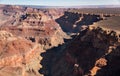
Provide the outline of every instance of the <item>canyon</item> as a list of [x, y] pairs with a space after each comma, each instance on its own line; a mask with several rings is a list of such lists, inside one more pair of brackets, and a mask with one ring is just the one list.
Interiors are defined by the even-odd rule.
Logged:
[[0, 76], [119, 76], [120, 66], [119, 68], [120, 60], [119, 62], [120, 54], [120, 31], [119, 27], [120, 17], [120, 11], [118, 11], [112, 8], [108, 10], [105, 10], [108, 8], [102, 9], [86, 9], [62, 8], [34, 8], [22, 6], [2, 5], [0, 5]]

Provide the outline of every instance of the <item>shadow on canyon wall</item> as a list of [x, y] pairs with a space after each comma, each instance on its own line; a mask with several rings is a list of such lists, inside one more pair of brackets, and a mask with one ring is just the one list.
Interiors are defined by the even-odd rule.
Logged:
[[[82, 38], [85, 34], [86, 35], [87, 30], [86, 30], [79, 33], [81, 34], [76, 37], [73, 38], [75, 39], [69, 40], [64, 44], [57, 47], [56, 47], [49, 49], [45, 52], [40, 55], [43, 57], [43, 58], [40, 64], [42, 65], [42, 67], [39, 71], [39, 73], [43, 74], [45, 76], [82, 76], [87, 74], [89, 76], [90, 72], [90, 71], [95, 65], [96, 61], [100, 59], [101, 58], [103, 58], [107, 60], [107, 64], [106, 66], [98, 65], [101, 69], [97, 71], [97, 72], [96, 76], [118, 76], [120, 75], [119, 70], [120, 72], [120, 65], [119, 67], [120, 62], [119, 59], [120, 57], [118, 52], [120, 51], [120, 43], [119, 46], [107, 55], [106, 56], [107, 50], [108, 48], [109, 50], [109, 45], [111, 45], [111, 43], [110, 41], [113, 41], [115, 42], [116, 40], [117, 39], [111, 36], [108, 36], [108, 38], [106, 34], [107, 39], [106, 37], [103, 41], [100, 41], [100, 47], [94, 47], [94, 44], [99, 44], [97, 43], [93, 43], [94, 41], [92, 40], [97, 39], [97, 40], [100, 39], [95, 36], [98, 35], [97, 32], [100, 33], [98, 30], [92, 30], [97, 34], [89, 35], [84, 37], [84, 40], [81, 40], [81, 36]], [[98, 34], [102, 37], [104, 37], [104, 35], [102, 34]], [[109, 38], [110, 40], [109, 42]]]
[[41, 54], [41, 55], [43, 58], [41, 62], [40, 63], [42, 66], [42, 68], [40, 68], [39, 73], [44, 75], [45, 76], [52, 76], [51, 72], [52, 68], [56, 63], [57, 62], [58, 62], [63, 55], [65, 51], [64, 51], [66, 46], [69, 41], [71, 41], [71, 39], [65, 39], [65, 41], [64, 39], [65, 43], [61, 45], [59, 45], [56, 47], [54, 47], [50, 49], [46, 50], [47, 51]]
[[63, 16], [62, 16], [57, 19], [56, 20], [56, 21], [61, 27], [64, 32], [76, 33], [79, 32], [81, 26], [84, 25], [88, 25], [86, 26], [91, 25], [95, 22], [102, 20], [101, 16], [100, 15], [88, 14], [73, 13], [71, 12], [65, 12]]
[[[107, 63], [108, 63], [106, 67], [105, 65], [102, 69], [99, 70], [96, 76], [120, 76], [120, 65], [119, 67], [120, 63], [120, 59], [119, 61], [120, 57], [118, 51], [120, 51], [120, 46], [119, 46], [115, 49], [114, 50], [114, 51], [113, 51], [107, 56], [104, 57], [108, 60]], [[116, 55], [117, 56], [114, 55], [115, 53]], [[115, 50], [116, 50], [117, 51], [115, 51]]]
[[[58, 68], [56, 71], [54, 70], [55, 73], [59, 73], [57, 74], [58, 76], [83, 76], [84, 72], [89, 72], [87, 71], [93, 67], [96, 60], [96, 57], [98, 57], [96, 53], [97, 53], [95, 49], [91, 49], [92, 45], [93, 44], [89, 45], [91, 44], [87, 42], [83, 44], [83, 47], [82, 44], [80, 49], [79, 44], [79, 40], [81, 36], [82, 36], [87, 32], [86, 30], [80, 33], [83, 33], [79, 35], [80, 37], [74, 36], [75, 37], [71, 40], [64, 40], [66, 41], [65, 44], [61, 45], [57, 46], [59, 47], [54, 47], [50, 49], [46, 50], [47, 51], [41, 54], [41, 55], [43, 58], [40, 64], [42, 65], [42, 68], [40, 68], [39, 73], [44, 75], [45, 76], [54, 76], [52, 75], [56, 76], [57, 75], [56, 74], [53, 74], [53, 69], [56, 67]], [[73, 65], [78, 64], [81, 63], [80, 67], [76, 67]], [[62, 69], [63, 72], [65, 68], [69, 69], [65, 71], [68, 71], [63, 73], [61, 71]], [[76, 46], [71, 46], [73, 43], [73, 45], [77, 43], [78, 45], [79, 46], [75, 45]], [[91, 48], [85, 48], [89, 46]], [[83, 50], [79, 51], [77, 50], [81, 49]], [[71, 56], [67, 56], [68, 53]], [[62, 65], [62, 68], [59, 68], [58, 67], [59, 66], [61, 67]], [[71, 51], [68, 50], [73, 50], [73, 52]], [[76, 59], [73, 58], [75, 57]], [[82, 65], [82, 70], [81, 68]], [[61, 72], [60, 74], [59, 72]], [[84, 51], [85, 50], [87, 51]], [[81, 56], [83, 57], [80, 57]], [[78, 58], [80, 59], [77, 59]], [[65, 64], [67, 65], [64, 65]], [[58, 70], [59, 70], [61, 70], [59, 71]]]

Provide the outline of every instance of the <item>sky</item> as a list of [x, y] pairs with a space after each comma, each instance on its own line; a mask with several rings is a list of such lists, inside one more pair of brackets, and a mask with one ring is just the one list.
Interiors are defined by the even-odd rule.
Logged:
[[120, 0], [0, 0], [0, 4], [5, 4], [20, 5], [34, 5], [49, 6], [73, 6], [88, 5], [120, 5]]

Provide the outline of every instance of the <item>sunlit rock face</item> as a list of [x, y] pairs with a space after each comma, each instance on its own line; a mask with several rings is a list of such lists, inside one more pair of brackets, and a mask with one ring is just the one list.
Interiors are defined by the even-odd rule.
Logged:
[[38, 71], [41, 66], [40, 63], [39, 65], [41, 59], [43, 58], [41, 56], [40, 58], [40, 53], [43, 52], [44, 52], [44, 51], [40, 45], [38, 44], [32, 43], [32, 42], [20, 37], [17, 37], [8, 32], [4, 31], [0, 31], [0, 69], [1, 67], [0, 71], [0, 75], [3, 76], [34, 76], [41, 75], [38, 72]]
[[1, 57], [0, 64], [0, 76], [41, 76], [43, 75], [38, 72], [38, 70], [43, 67], [40, 64], [41, 59], [42, 61], [42, 57], [39, 55], [43, 52], [46, 52], [42, 49], [46, 49], [57, 46], [64, 43], [64, 38], [68, 38], [68, 36], [64, 33], [59, 25], [59, 24], [56, 23], [54, 19], [55, 19], [62, 15], [62, 11], [58, 13], [56, 13], [60, 10], [40, 10], [31, 8], [16, 6], [9, 6], [1, 5], [0, 8], [0, 17], [1, 15], [0, 22], [1, 20], [0, 27], [0, 59]]
[[[117, 21], [116, 19], [119, 19], [118, 13], [117, 16], [118, 17], [108, 18], [112, 16], [116, 16], [117, 15], [110, 14], [99, 14], [95, 12], [91, 13], [85, 12], [73, 12], [67, 10], [69, 9], [62, 9], [58, 8], [58, 9], [53, 8], [47, 9], [39, 9], [27, 7], [4, 5], [0, 5], [0, 76], [115, 76], [120, 75], [119, 72], [120, 69], [119, 65], [120, 63], [118, 59], [120, 58], [120, 41], [119, 28], [116, 32], [116, 30], [110, 30], [100, 26], [97, 24], [108, 24], [108, 22], [114, 19]], [[111, 27], [112, 29], [115, 27]], [[105, 22], [108, 21], [107, 23]], [[112, 25], [115, 23], [111, 24]], [[65, 40], [68, 39], [70, 40]]]
[[[58, 46], [59, 44], [63, 44], [64, 42], [64, 38], [70, 38], [66, 35], [65, 31], [64, 33], [58, 23], [56, 23], [55, 19], [59, 17], [64, 14], [64, 9], [58, 10], [60, 9], [37, 9], [28, 7], [12, 6], [1, 6], [1, 8], [2, 12], [1, 10], [2, 19], [1, 17], [0, 19], [4, 22], [0, 23], [1, 29], [2, 30], [4, 30], [10, 32], [15, 35], [18, 36], [25, 38], [28, 40], [32, 40], [30, 41], [41, 44], [43, 47], [47, 49], [48, 48], [55, 47], [53, 46]], [[3, 20], [2, 18], [6, 18], [8, 19]]]
[[65, 10], [67, 9], [57, 9], [53, 8], [49, 9], [39, 9], [22, 6], [24, 7], [21, 6], [17, 6], [5, 5], [0, 5], [0, 17], [1, 15], [0, 22], [1, 20], [0, 25], [1, 26], [17, 26], [24, 23], [28, 23], [30, 25], [41, 25], [45, 23], [43, 22], [48, 22], [53, 20], [53, 21], [63, 15]]
[[[43, 67], [42, 66], [40, 63], [41, 59], [42, 61], [42, 56], [40, 56], [42, 52], [46, 52], [42, 49], [46, 49], [57, 46], [64, 43], [64, 38], [69, 38], [69, 36], [67, 36], [65, 32], [63, 32], [60, 26], [54, 20], [63, 14], [63, 12], [56, 9], [50, 10], [40, 10], [31, 8], [16, 6], [8, 6], [2, 5], [4, 6], [0, 6], [0, 17], [1, 15], [0, 22], [0, 59], [0, 76], [41, 76], [43, 75], [39, 73], [39, 69]], [[57, 12], [59, 11], [59, 13]]]

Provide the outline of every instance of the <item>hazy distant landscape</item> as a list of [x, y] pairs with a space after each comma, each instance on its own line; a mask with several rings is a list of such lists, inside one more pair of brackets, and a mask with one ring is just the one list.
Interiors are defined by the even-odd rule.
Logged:
[[19, 6], [23, 6], [35, 8], [120, 8], [120, 5], [87, 5], [75, 6], [43, 6], [31, 5], [21, 5]]

